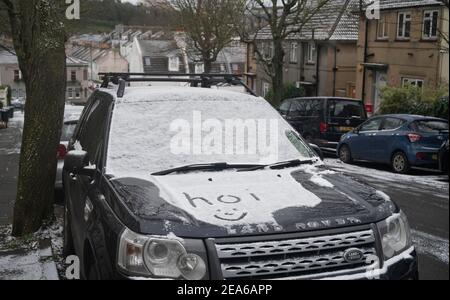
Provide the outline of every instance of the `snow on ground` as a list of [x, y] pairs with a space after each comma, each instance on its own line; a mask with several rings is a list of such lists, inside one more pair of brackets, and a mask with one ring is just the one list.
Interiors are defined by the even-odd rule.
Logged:
[[34, 234], [20, 238], [11, 237], [11, 226], [6, 226], [0, 227], [0, 280], [40, 280], [44, 279], [49, 280], [59, 280], [58, 271], [62, 273], [63, 264], [62, 251], [62, 230], [61, 221], [58, 217], [57, 220]]
[[325, 164], [330, 167], [334, 170], [341, 172], [366, 176], [378, 180], [383, 181], [387, 181], [391, 183], [400, 183], [403, 187], [408, 184], [414, 184], [426, 185], [435, 188], [443, 190], [448, 190], [449, 185], [447, 181], [444, 180], [446, 176], [438, 175], [406, 175], [398, 174], [391, 172], [387, 170], [381, 170], [373, 168], [369, 168], [366, 166], [360, 166], [356, 164], [346, 164], [337, 159], [326, 159]]
[[449, 240], [445, 239], [426, 233], [420, 231], [412, 230], [412, 236], [414, 245], [417, 247], [418, 252], [424, 255], [431, 256], [444, 263], [448, 265], [449, 263]]
[[[23, 130], [24, 116], [25, 115], [20, 112], [16, 111], [14, 114], [14, 118], [9, 120], [8, 127], [7, 129], [1, 129], [0, 134], [4, 134], [8, 136], [10, 134], [11, 134], [11, 138], [15, 139], [13, 143], [12, 147], [6, 147], [8, 148], [0, 147], [0, 155], [2, 155], [19, 154], [21, 149], [21, 138], [22, 134], [21, 134]], [[15, 130], [20, 130], [20, 134], [12, 134]]]

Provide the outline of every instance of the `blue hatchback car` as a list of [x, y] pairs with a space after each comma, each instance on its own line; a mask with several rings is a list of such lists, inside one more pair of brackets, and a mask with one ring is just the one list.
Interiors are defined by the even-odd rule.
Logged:
[[438, 168], [438, 152], [444, 142], [448, 139], [449, 133], [448, 121], [443, 119], [411, 115], [384, 115], [374, 117], [362, 124], [354, 130], [342, 136], [342, 137], [337, 149], [337, 153], [340, 159], [346, 163], [351, 163], [355, 160], [359, 160], [390, 164], [394, 172], [399, 173], [408, 173], [411, 167]]

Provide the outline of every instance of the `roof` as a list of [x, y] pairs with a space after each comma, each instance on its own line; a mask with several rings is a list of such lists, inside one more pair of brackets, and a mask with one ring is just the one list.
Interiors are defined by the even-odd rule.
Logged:
[[181, 53], [181, 52], [175, 40], [139, 40], [139, 45], [141, 49], [143, 57], [157, 57], [173, 55], [177, 55]]
[[88, 62], [85, 61], [71, 56], [67, 56], [66, 61], [66, 65], [69, 66], [88, 66]]
[[[329, 2], [304, 25], [301, 32], [292, 35], [287, 39], [306, 40], [333, 40], [356, 41], [358, 38], [358, 15], [352, 13], [353, 9], [359, 2], [359, 0], [334, 0]], [[272, 37], [269, 27], [266, 27], [258, 33], [257, 39], [262, 40], [267, 39], [271, 39]]]
[[18, 64], [17, 56], [7, 51], [1, 50], [0, 51], [0, 64]]
[[380, 9], [383, 10], [395, 9], [408, 8], [426, 6], [430, 6], [443, 5], [443, 3], [439, 1], [433, 0], [380, 0]]

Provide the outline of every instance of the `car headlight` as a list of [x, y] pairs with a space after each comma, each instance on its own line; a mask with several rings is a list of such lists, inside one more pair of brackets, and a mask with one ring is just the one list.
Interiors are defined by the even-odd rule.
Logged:
[[391, 258], [397, 255], [411, 247], [412, 243], [410, 229], [408, 221], [406, 216], [402, 211], [377, 224], [380, 234], [384, 257], [386, 260]]
[[118, 253], [118, 264], [120, 268], [130, 275], [137, 276], [180, 279], [195, 280], [203, 279], [206, 274], [206, 264], [204, 259], [196, 253], [188, 253], [180, 239], [166, 237], [146, 236], [138, 234], [126, 229], [120, 237]]

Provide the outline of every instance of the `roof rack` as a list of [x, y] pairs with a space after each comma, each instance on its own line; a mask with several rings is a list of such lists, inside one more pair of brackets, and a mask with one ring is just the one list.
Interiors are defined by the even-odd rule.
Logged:
[[242, 80], [243, 77], [254, 77], [255, 75], [250, 73], [240, 74], [208, 74], [204, 73], [200, 74], [192, 73], [99, 73], [102, 79], [102, 88], [107, 88], [110, 82], [119, 86], [117, 93], [117, 98], [122, 98], [124, 94], [127, 82], [171, 82], [190, 83], [190, 87], [198, 87], [199, 85], [204, 88], [209, 88], [214, 85], [226, 84], [244, 87], [249, 94], [256, 96], [249, 86], [245, 84]]

